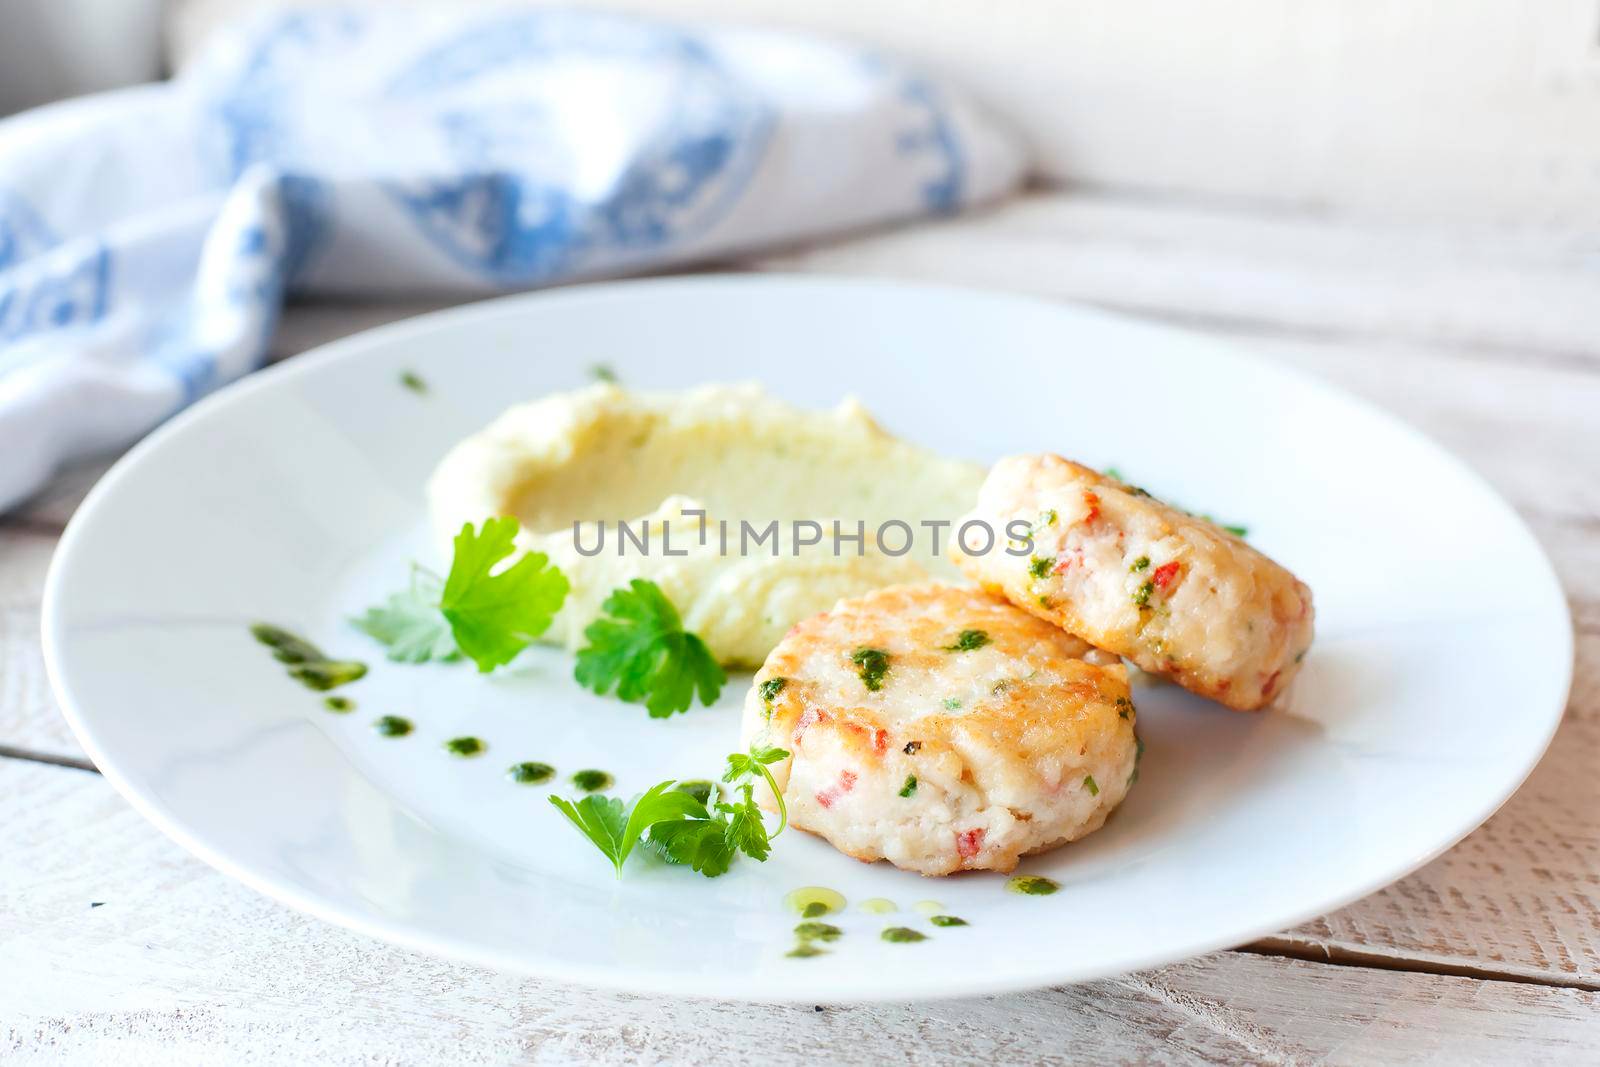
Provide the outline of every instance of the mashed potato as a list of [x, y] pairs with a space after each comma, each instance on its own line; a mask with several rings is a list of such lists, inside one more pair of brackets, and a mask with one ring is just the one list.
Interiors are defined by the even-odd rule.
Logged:
[[[876, 552], [872, 532], [886, 520], [950, 522], [973, 504], [984, 473], [978, 465], [949, 461], [897, 439], [880, 428], [859, 404], [849, 399], [831, 412], [806, 412], [777, 401], [754, 386], [707, 386], [679, 393], [637, 393], [601, 384], [515, 406], [445, 456], [427, 490], [436, 537], [445, 546], [465, 523], [503, 514], [520, 520], [522, 547], [546, 552], [567, 576], [573, 591], [545, 638], [575, 648], [609, 592], [638, 576], [656, 581], [724, 665], [755, 667], [793, 624], [842, 598], [946, 569], [920, 542], [904, 557]], [[796, 551], [792, 520], [814, 520], [828, 529], [822, 543]], [[769, 540], [740, 552], [741, 519], [758, 534], [775, 519], [780, 523], [775, 556]], [[832, 519], [849, 535], [862, 520], [868, 532], [861, 555], [851, 542], [836, 556], [830, 536]], [[617, 536], [616, 522], [627, 521], [636, 538], [649, 528], [649, 553]], [[608, 523], [600, 554], [581, 554], [599, 543], [599, 521]], [[720, 522], [730, 526], [731, 542], [724, 553]], [[665, 525], [671, 528], [670, 557], [660, 539]], [[575, 543], [573, 522], [584, 523]]]

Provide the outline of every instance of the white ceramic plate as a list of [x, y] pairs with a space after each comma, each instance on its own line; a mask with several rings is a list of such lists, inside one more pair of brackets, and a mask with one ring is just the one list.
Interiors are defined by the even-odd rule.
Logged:
[[[1565, 702], [1573, 647], [1568, 615], [1552, 570], [1520, 520], [1473, 473], [1401, 423], [1323, 385], [1191, 336], [1038, 301], [875, 282], [762, 278], [700, 278], [605, 285], [491, 302], [374, 330], [256, 375], [175, 419], [126, 457], [91, 494], [64, 537], [47, 585], [43, 637], [59, 699], [83, 744], [112, 783], [157, 826], [206, 861], [287, 904], [380, 938], [483, 964], [617, 989], [833, 1003], [994, 992], [1104, 976], [1249, 941], [1335, 908], [1408, 873], [1476, 827], [1517, 787], [1544, 751]], [[1063, 884], [1054, 897], [1019, 897], [987, 873], [934, 880], [850, 860], [804, 834], [785, 835], [766, 864], [743, 862], [717, 881], [635, 858], [621, 881], [534, 788], [508, 783], [503, 770], [521, 759], [610, 770], [627, 796], [664, 777], [711, 777], [734, 746], [745, 678], [735, 677], [719, 705], [663, 721], [576, 688], [566, 654], [542, 648], [487, 680], [466, 666], [396, 666], [343, 620], [399, 586], [410, 556], [438, 562], [424, 535], [423, 481], [446, 448], [516, 400], [585, 384], [599, 362], [636, 388], [754, 379], [799, 405], [825, 407], [854, 392], [897, 433], [948, 454], [988, 460], [1012, 451], [1051, 450], [1121, 470], [1160, 494], [1250, 527], [1251, 541], [1295, 570], [1316, 591], [1318, 638], [1285, 711], [1234, 714], [1167, 686], [1137, 692], [1146, 751], [1139, 785], [1103, 831], [1023, 865]], [[347, 692], [360, 708], [340, 717], [287, 678], [245, 629], [253, 620], [273, 620], [374, 668]], [[828, 955], [792, 960], [787, 890], [830, 885], [852, 900]], [[369, 723], [383, 712], [411, 717], [419, 729], [407, 739], [377, 738]], [[469, 732], [490, 743], [482, 759], [448, 758], [440, 741]], [[936, 929], [910, 907], [929, 898], [971, 926]], [[892, 921], [926, 931], [923, 943], [887, 944], [877, 935]], [[887, 918], [855, 909], [863, 898], [890, 898], [903, 910]], [[430, 383], [422, 397], [397, 384], [406, 369]]]

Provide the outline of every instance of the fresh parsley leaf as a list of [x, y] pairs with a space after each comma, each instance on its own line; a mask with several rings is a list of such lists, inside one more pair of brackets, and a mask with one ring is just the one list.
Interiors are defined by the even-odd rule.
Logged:
[[[612, 797], [589, 795], [575, 802], [553, 795], [549, 801], [610, 860], [619, 877], [629, 854], [641, 840], [669, 862], [685, 865], [710, 878], [725, 874], [737, 852], [762, 862], [770, 856], [771, 840], [787, 826], [786, 809], [767, 766], [790, 755], [783, 749], [757, 744], [746, 753], [731, 755], [724, 780], [736, 784], [740, 795], [732, 801], [719, 801], [713, 809], [706, 807], [712, 788], [710, 783], [664, 781], [652, 787], [629, 806]], [[752, 796], [756, 779], [765, 778], [778, 800], [781, 821], [777, 831], [769, 836], [761, 809]]]
[[[686, 865], [709, 878], [727, 872], [735, 853], [741, 852], [760, 862], [770, 855], [770, 842], [787, 828], [787, 812], [783, 797], [767, 766], [787, 758], [791, 753], [781, 748], [754, 743], [748, 752], [729, 755], [723, 781], [740, 787], [740, 799], [720, 802], [702, 818], [663, 822], [650, 826], [648, 843], [670, 862]], [[776, 831], [768, 835], [761, 810], [752, 795], [756, 778], [765, 779], [778, 805], [780, 822]]]
[[654, 582], [635, 578], [626, 589], [616, 589], [602, 605], [605, 615], [585, 628], [588, 645], [577, 653], [574, 678], [582, 685], [603, 696], [615, 685], [617, 698], [630, 703], [644, 703], [651, 717], [662, 718], [689, 709], [697, 692], [704, 706], [715, 702], [727, 678], [699, 636], [684, 630], [676, 608]]
[[387, 657], [396, 662], [420, 663], [435, 659], [448, 661], [458, 659], [460, 655], [450, 624], [439, 609], [440, 581], [415, 565], [411, 584], [406, 591], [392, 595], [383, 606], [371, 608], [363, 615], [352, 620], [353, 625], [388, 647]]
[[502, 517], [486, 519], [478, 530], [466, 523], [455, 539], [453, 560], [441, 594], [440, 609], [449, 623], [458, 648], [476, 663], [482, 673], [508, 662], [547, 629], [570, 589], [569, 582], [544, 553], [531, 552], [496, 574], [492, 569], [515, 552], [514, 539], [519, 527], [515, 519]]
[[732, 783], [743, 777], [752, 776], [759, 773], [764, 774], [764, 765], [775, 763], [789, 756], [789, 752], [781, 748], [758, 745], [753, 746], [748, 754], [736, 753], [728, 755], [728, 768], [723, 778], [724, 782]]
[[588, 795], [575, 803], [552, 794], [548, 799], [559, 811], [611, 861], [619, 873], [626, 855], [622, 842], [629, 819], [624, 803], [616, 798], [602, 795]]
[[753, 779], [758, 775], [764, 779], [778, 807], [780, 822], [779, 828], [772, 836], [780, 835], [787, 826], [787, 809], [782, 793], [767, 766], [787, 758], [791, 754], [782, 748], [762, 745], [758, 742], [753, 744], [747, 754], [734, 753], [728, 756], [728, 765], [722, 781], [732, 784], [747, 778]]
[[742, 852], [758, 862], [766, 860], [770, 853], [770, 837], [767, 833], [760, 808], [753, 799], [753, 786], [747, 783], [742, 786], [742, 799], [732, 803], [719, 803], [710, 817], [663, 822], [650, 826], [648, 842], [670, 862], [686, 865], [708, 877], [716, 877], [728, 870], [735, 855]]
[[719, 819], [702, 819], [658, 823], [649, 829], [648, 843], [669, 862], [686, 866], [707, 877], [716, 877], [728, 871], [735, 853], [726, 840], [724, 823]]
[[646, 830], [655, 824], [690, 818], [707, 818], [706, 808], [692, 794], [673, 790], [674, 781], [669, 780], [656, 784], [627, 808], [614, 797], [592, 794], [575, 803], [554, 795], [549, 797], [551, 803], [610, 860], [619, 876], [625, 860]]
[[753, 799], [753, 785], [747, 782], [742, 787], [742, 800], [735, 803], [718, 803], [717, 811], [728, 816], [724, 832], [725, 841], [731, 849], [737, 849], [759, 862], [764, 862], [770, 853], [770, 841], [759, 806]]
[[493, 568], [513, 553], [518, 522], [510, 518], [489, 518], [478, 528], [466, 523], [455, 539], [450, 571], [444, 580], [414, 564], [410, 587], [352, 621], [354, 625], [387, 646], [389, 659], [408, 663], [455, 659], [464, 654], [474, 660], [480, 671], [487, 672], [506, 663], [547, 629], [570, 589], [566, 577], [541, 553], [530, 553], [496, 574]]
[[670, 780], [657, 784], [641, 796], [631, 808], [624, 836], [625, 845], [630, 850], [649, 827], [655, 824], [686, 818], [703, 818], [707, 816], [707, 809], [692, 793], [673, 789], [674, 782]]

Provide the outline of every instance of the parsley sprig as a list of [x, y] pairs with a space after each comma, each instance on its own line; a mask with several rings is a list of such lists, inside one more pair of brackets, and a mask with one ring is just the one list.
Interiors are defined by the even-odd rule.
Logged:
[[[747, 753], [730, 754], [723, 781], [735, 787], [734, 799], [709, 805], [672, 779], [656, 784], [628, 807], [614, 797], [591, 795], [574, 802], [553, 795], [549, 798], [575, 828], [586, 837], [611, 861], [619, 878], [626, 859], [641, 839], [667, 862], [687, 866], [708, 878], [724, 874], [740, 852], [759, 862], [768, 859], [772, 840], [787, 827], [786, 807], [768, 765], [788, 757], [787, 750], [755, 744]], [[764, 778], [779, 806], [779, 828], [769, 835], [753, 793], [756, 781]]]
[[443, 586], [440, 607], [460, 648], [484, 673], [508, 662], [548, 628], [570, 589], [568, 580], [543, 553], [530, 552], [496, 574], [492, 569], [513, 553], [518, 524], [513, 518], [492, 518], [485, 521], [480, 532], [467, 523], [455, 538], [452, 564]]
[[697, 692], [703, 705], [715, 703], [727, 678], [701, 638], [684, 628], [675, 607], [655, 583], [636, 577], [627, 588], [616, 589], [602, 604], [603, 615], [584, 630], [588, 645], [577, 653], [574, 675], [578, 682], [601, 696], [615, 687], [617, 697], [627, 703], [644, 703], [651, 717], [664, 718], [689, 709]]
[[443, 580], [428, 569], [413, 563], [410, 584], [405, 591], [394, 594], [381, 606], [370, 608], [361, 616], [352, 620], [355, 626], [387, 646], [387, 657], [396, 662], [421, 663], [431, 660], [452, 661], [461, 657], [448, 621], [438, 607]]
[[510, 566], [496, 571], [496, 567], [515, 552], [515, 538], [519, 525], [513, 517], [487, 518], [479, 528], [466, 523], [454, 541], [451, 566], [444, 580], [415, 564], [409, 588], [353, 621], [355, 625], [387, 646], [389, 659], [414, 663], [466, 655], [485, 673], [507, 663], [547, 629], [569, 592], [569, 582], [544, 553], [528, 552]]
[[[719, 800], [704, 818], [662, 822], [650, 827], [648, 845], [670, 863], [685, 865], [709, 878], [726, 872], [739, 851], [761, 863], [770, 855], [770, 841], [787, 827], [787, 813], [782, 794], [767, 766], [788, 757], [789, 753], [784, 749], [756, 744], [746, 753], [731, 754], [722, 781], [735, 787], [734, 801]], [[764, 778], [779, 808], [779, 828], [768, 836], [760, 807], [752, 798], [756, 778]]]
[[656, 823], [694, 817], [705, 810], [703, 805], [689, 793], [672, 790], [673, 780], [660, 783], [648, 790], [628, 808], [617, 798], [591, 793], [575, 803], [553, 794], [549, 798], [550, 802], [611, 861], [619, 877], [626, 859], [647, 828]]
[[738, 786], [743, 783], [747, 790], [757, 776], [764, 779], [778, 807], [780, 824], [773, 836], [781, 834], [787, 825], [787, 811], [782, 792], [767, 766], [787, 758], [790, 753], [782, 748], [754, 743], [748, 753], [735, 753], [729, 755], [723, 782]]

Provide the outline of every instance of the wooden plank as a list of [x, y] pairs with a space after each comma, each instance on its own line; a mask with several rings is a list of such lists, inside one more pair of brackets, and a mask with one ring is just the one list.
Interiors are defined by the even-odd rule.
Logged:
[[1600, 988], [1600, 779], [1594, 772], [1600, 761], [1600, 634], [1582, 634], [1572, 702], [1547, 756], [1504, 808], [1464, 841], [1413, 875], [1346, 908], [1258, 944], [1257, 948], [1336, 960], [1388, 959], [1455, 973], [1487, 973]]
[[[1600, 358], [1592, 366], [1549, 365], [1529, 355], [1519, 359], [1482, 359], [1453, 349], [1392, 342], [1363, 343], [1223, 334], [1233, 343], [1272, 361], [1298, 367], [1365, 398], [1426, 433], [1477, 470], [1531, 520], [1565, 528], [1597, 545], [1600, 541], [1600, 433], [1595, 432], [1596, 411], [1600, 411]], [[1584, 567], [1569, 576], [1583, 582], [1595, 577]], [[1586, 594], [1600, 599], [1600, 585], [1585, 585]], [[1556, 532], [1564, 541], [1570, 539], [1566, 529]]]
[[1068, 300], [1227, 332], [1440, 345], [1510, 360], [1600, 365], [1600, 261], [1582, 239], [1486, 228], [1441, 230], [1345, 221], [1335, 224], [1315, 215], [1281, 214], [1179, 202], [1040, 192], [962, 216], [751, 260], [756, 269], [880, 276], [968, 285]]
[[752, 1008], [732, 1003], [600, 993], [453, 964], [378, 943], [292, 912], [210, 870], [161, 837], [93, 774], [0, 760], [0, 855], [0, 1050], [0, 1056], [70, 1062], [198, 1064], [313, 1055], [321, 1063], [541, 1061], [727, 1063], [802, 1057], [824, 1063], [946, 1062], [1420, 1062], [1583, 1062], [1600, 1041], [1600, 993], [1225, 953], [1125, 978], [1021, 995], [916, 1005]]
[[10, 523], [0, 520], [0, 747], [62, 757], [81, 758], [81, 749], [56, 707], [44, 666], [40, 627], [40, 607], [45, 577], [57, 539], [52, 527]]
[[109, 453], [103, 456], [84, 460], [70, 465], [64, 469], [40, 492], [9, 514], [0, 515], [0, 528], [22, 528], [38, 534], [59, 534], [73, 513], [92, 487], [121, 453]]
[[57, 532], [49, 528], [36, 529], [25, 525], [12, 525], [0, 519], [0, 609], [37, 610], [40, 603], [46, 574], [58, 537]]
[[0, 607], [0, 749], [67, 757], [82, 757], [81, 748], [54, 703], [43, 661], [37, 608]]

